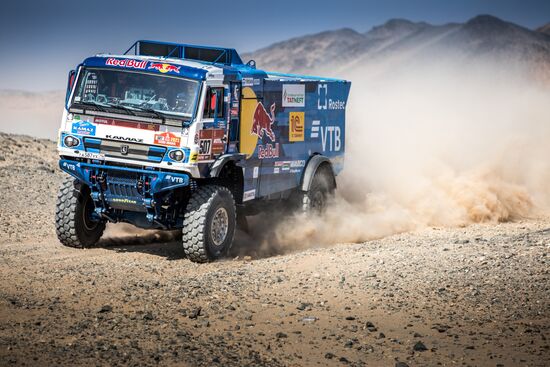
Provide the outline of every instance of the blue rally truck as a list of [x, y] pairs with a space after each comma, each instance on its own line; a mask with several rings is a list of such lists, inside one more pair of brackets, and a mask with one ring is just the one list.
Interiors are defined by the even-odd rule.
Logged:
[[101, 54], [88, 58], [69, 74], [65, 107], [59, 133], [59, 167], [69, 175], [59, 191], [56, 212], [57, 235], [62, 245], [79, 248], [91, 247], [101, 238], [107, 222], [126, 222], [145, 229], [181, 230], [184, 253], [191, 261], [206, 262], [222, 257], [230, 249], [237, 224], [246, 225], [246, 216], [260, 212], [280, 202], [294, 203], [303, 211], [322, 211], [328, 197], [336, 188], [335, 176], [343, 169], [345, 146], [345, 110], [351, 82], [343, 80], [266, 72], [256, 68], [253, 60], [245, 64], [234, 49], [145, 41], [138, 41], [122, 55]]

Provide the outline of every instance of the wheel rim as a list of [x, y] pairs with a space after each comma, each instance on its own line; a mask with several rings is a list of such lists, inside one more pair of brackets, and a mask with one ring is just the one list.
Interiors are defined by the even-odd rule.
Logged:
[[93, 220], [92, 218], [92, 214], [94, 210], [94, 206], [91, 197], [87, 196], [84, 202], [82, 213], [83, 219], [83, 224], [87, 231], [91, 231], [95, 229], [97, 227], [98, 223], [98, 222]]
[[223, 207], [219, 207], [214, 214], [211, 227], [211, 235], [214, 246], [221, 246], [223, 243], [227, 236], [229, 225], [229, 218], [227, 210]]
[[311, 200], [311, 206], [314, 211], [320, 211], [323, 209], [325, 200], [323, 192], [319, 190], [315, 192]]

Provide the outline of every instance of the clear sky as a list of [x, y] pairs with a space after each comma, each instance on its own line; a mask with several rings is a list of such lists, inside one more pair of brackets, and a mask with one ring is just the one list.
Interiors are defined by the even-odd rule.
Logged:
[[98, 52], [123, 53], [136, 39], [153, 39], [186, 43], [217, 45], [236, 48], [241, 53], [254, 50], [288, 38], [337, 28], [348, 27], [363, 32], [392, 18], [401, 18], [438, 24], [450, 22], [463, 22], [479, 14], [490, 14], [529, 28], [534, 28], [550, 22], [550, 0], [391, 0], [381, 1], [339, 0], [291, 1], [285, 0], [265, 1], [209, 0], [188, 2], [183, 0], [134, 0], [130, 1], [104, 0], [73, 1], [51, 0], [10, 0], [3, 2], [0, 13], [0, 89], [18, 89], [35, 91], [63, 89], [66, 82], [66, 73], [86, 57]]

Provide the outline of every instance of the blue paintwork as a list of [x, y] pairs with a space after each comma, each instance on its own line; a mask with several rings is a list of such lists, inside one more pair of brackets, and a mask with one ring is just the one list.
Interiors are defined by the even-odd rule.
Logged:
[[[225, 129], [230, 123], [229, 138], [225, 153], [236, 153], [240, 158], [238, 127], [242, 118], [240, 94], [243, 88], [251, 88], [256, 96], [254, 103], [265, 108], [263, 124], [268, 123], [272, 131], [259, 134], [255, 148], [251, 156], [237, 164], [244, 169], [244, 183], [243, 192], [252, 192], [255, 199], [275, 198], [280, 194], [299, 187], [308, 162], [313, 155], [322, 155], [329, 159], [336, 175], [343, 169], [345, 149], [345, 112], [351, 83], [341, 79], [267, 72], [242, 63], [241, 59], [234, 49], [224, 49], [230, 56], [230, 62], [220, 63], [191, 60], [199, 65], [214, 65], [223, 70], [224, 77], [225, 117], [203, 124], [203, 129]], [[161, 215], [156, 200], [171, 208], [177, 201], [172, 194], [175, 190], [191, 185], [191, 178], [186, 174], [150, 167], [146, 162], [136, 161], [140, 168], [131, 168], [124, 166], [108, 165], [101, 161], [80, 162], [75, 159], [61, 158], [60, 168], [91, 187], [98, 215], [106, 215], [117, 220], [127, 221], [142, 227], [179, 228], [183, 222], [182, 217], [170, 218]], [[152, 61], [138, 57], [132, 58], [103, 55], [88, 58], [83, 62], [82, 67], [103, 67], [205, 80], [208, 72], [200, 67], [191, 67], [177, 64], [174, 55]], [[148, 159], [152, 162], [167, 162], [174, 167], [190, 161], [190, 148], [160, 147], [150, 146]], [[95, 133], [95, 125], [84, 122], [74, 122], [70, 132], [82, 141], [74, 150], [84, 150], [83, 141], [95, 141], [97, 146], [102, 140], [93, 137]], [[291, 112], [295, 116], [303, 116], [303, 139], [290, 141]], [[303, 89], [303, 96], [296, 97], [304, 102], [283, 104], [284, 90], [290, 91], [296, 85]], [[139, 41], [134, 44], [137, 53], [139, 42], [150, 42], [179, 47], [177, 54], [183, 55], [185, 47], [200, 47], [206, 49], [220, 49], [214, 47], [146, 41]], [[182, 149], [186, 155], [182, 163], [170, 160], [168, 152], [175, 149]], [[201, 177], [209, 177], [211, 162], [198, 163], [198, 167]], [[136, 191], [138, 182], [147, 181], [149, 186], [142, 192]], [[103, 186], [94, 178], [104, 174], [109, 187]], [[150, 154], [154, 152], [165, 152], [161, 158]], [[88, 152], [99, 153], [98, 149], [87, 147]], [[236, 115], [229, 112], [235, 108], [239, 111]], [[119, 188], [111, 192], [110, 186]], [[61, 145], [64, 137], [66, 133], [61, 134]], [[269, 112], [274, 105], [273, 115]]]
[[[138, 63], [144, 60], [119, 58], [115, 56], [96, 56], [85, 59], [83, 63], [84, 67], [104, 67], [152, 73], [164, 75], [173, 75], [199, 80], [204, 80], [208, 71], [200, 68], [195, 68], [182, 65], [171, 64], [169, 60], [157, 61], [145, 61], [145, 66], [142, 68], [137, 68], [114, 65], [107, 65], [107, 60], [111, 59], [122, 60], [133, 60]], [[163, 73], [157, 69], [151, 68], [152, 64], [164, 63], [172, 65], [179, 68], [179, 73], [170, 72], [168, 73]]]

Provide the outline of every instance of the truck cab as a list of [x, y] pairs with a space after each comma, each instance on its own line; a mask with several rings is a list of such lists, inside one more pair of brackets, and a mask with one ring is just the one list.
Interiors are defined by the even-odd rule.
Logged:
[[244, 64], [235, 49], [146, 41], [137, 41], [122, 55], [101, 54], [88, 58], [69, 74], [66, 101], [59, 134], [60, 168], [70, 175], [61, 188], [57, 205], [56, 228], [61, 244], [73, 247], [93, 246], [102, 235], [106, 222], [127, 222], [142, 228], [182, 230], [184, 251], [191, 260], [201, 262], [214, 260], [226, 254], [232, 243], [237, 220], [242, 223], [245, 217], [276, 201], [287, 200], [298, 202], [306, 210], [323, 207], [336, 186], [335, 177], [342, 169], [345, 149], [345, 109], [351, 83], [343, 80], [272, 73], [256, 69], [254, 61]]

